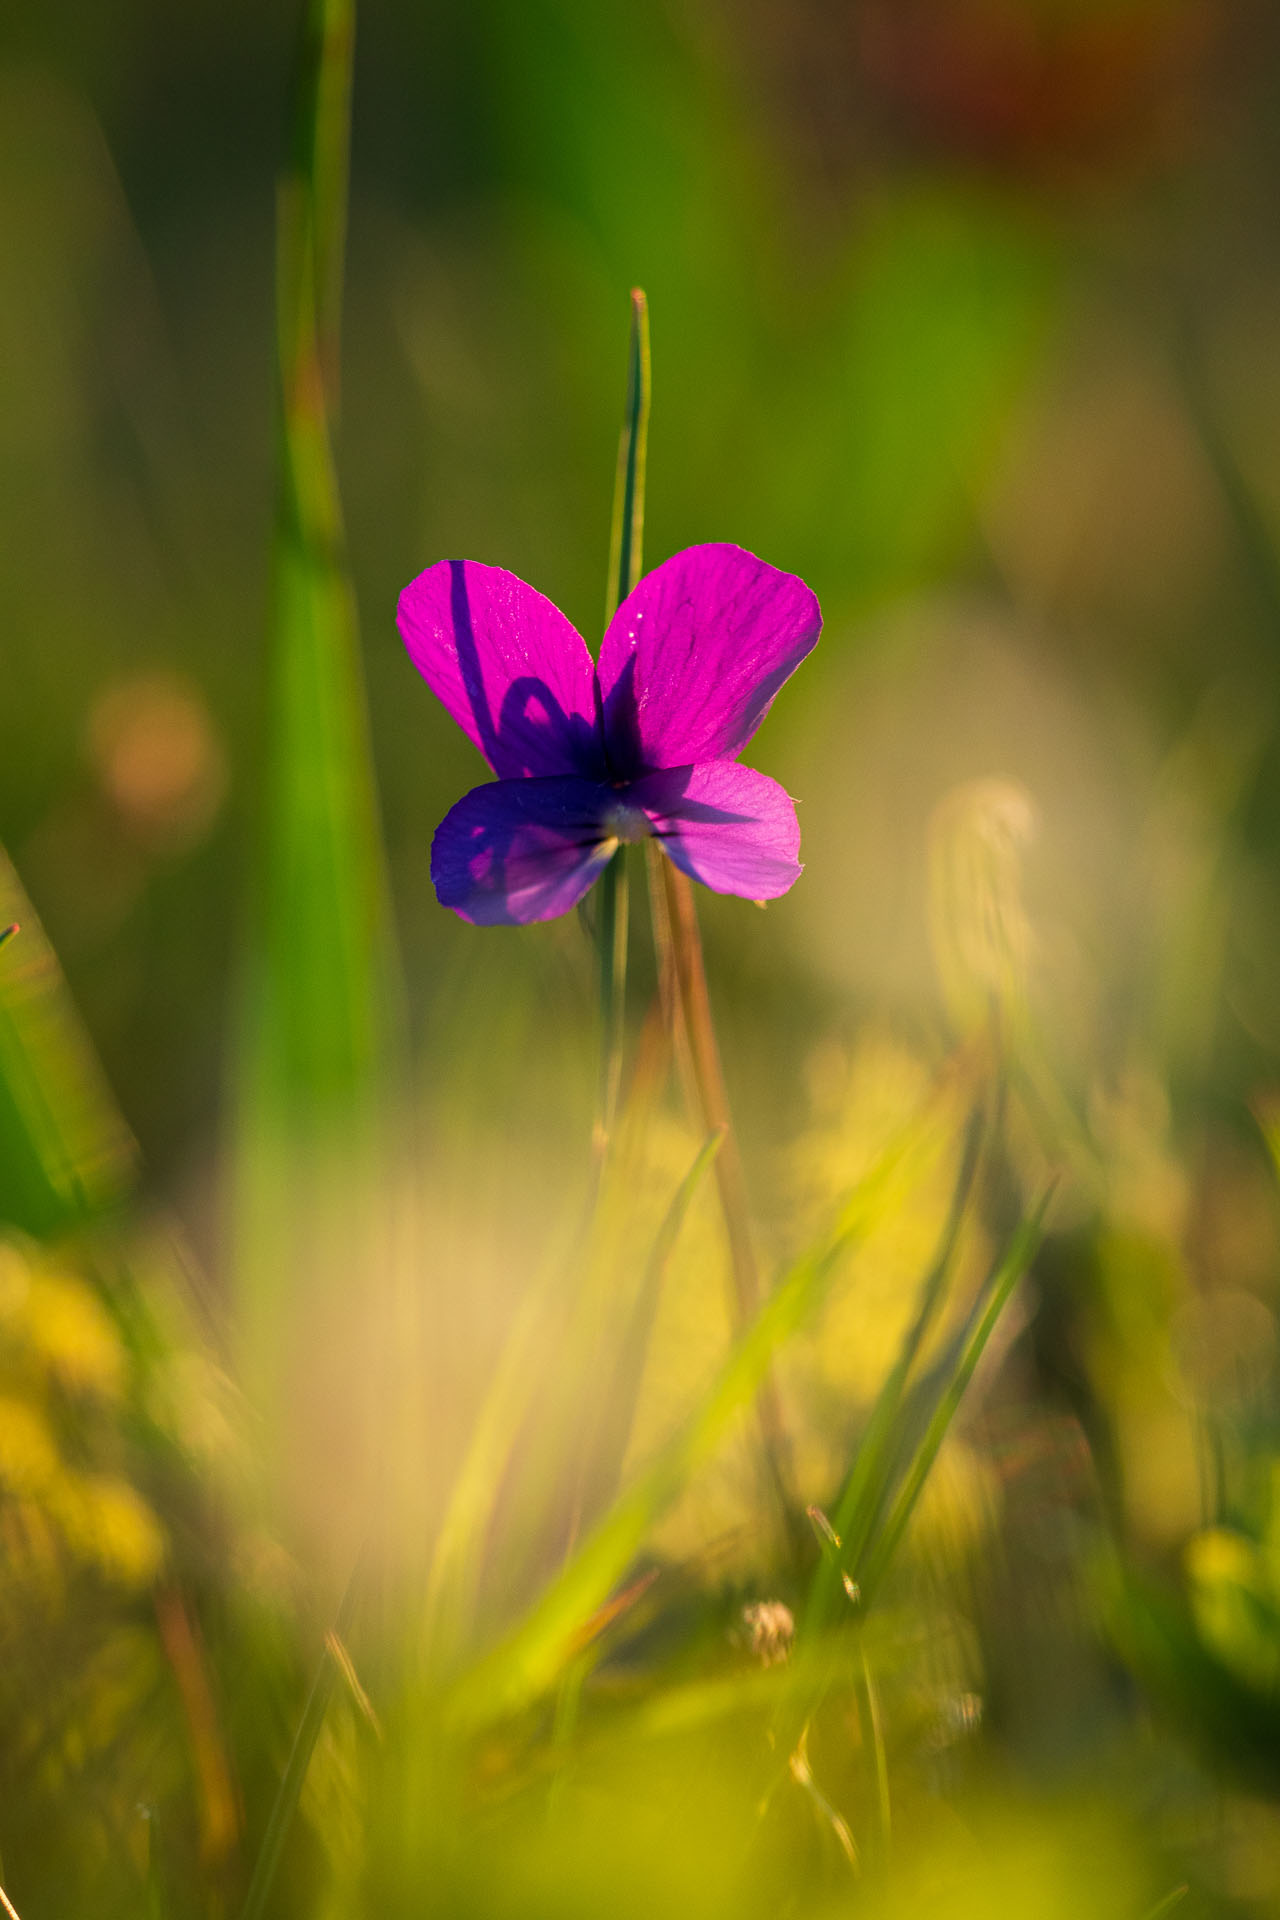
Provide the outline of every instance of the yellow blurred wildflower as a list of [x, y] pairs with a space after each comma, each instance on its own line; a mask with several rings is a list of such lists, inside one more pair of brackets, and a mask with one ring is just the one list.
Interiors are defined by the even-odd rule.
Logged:
[[26, 1336], [39, 1365], [60, 1387], [110, 1400], [118, 1399], [124, 1387], [125, 1359], [118, 1333], [106, 1311], [83, 1282], [66, 1274], [37, 1274], [31, 1283], [26, 1308]]

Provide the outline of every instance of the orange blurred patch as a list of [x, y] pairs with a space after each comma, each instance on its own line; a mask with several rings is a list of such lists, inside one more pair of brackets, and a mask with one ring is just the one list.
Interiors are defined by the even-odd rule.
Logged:
[[169, 848], [186, 847], [203, 836], [216, 816], [227, 790], [226, 757], [210, 716], [198, 692], [173, 677], [158, 674], [141, 676], [111, 687], [98, 698], [91, 713], [88, 734], [90, 755], [99, 783], [123, 825], [140, 839]]
[[1201, 0], [982, 0], [872, 0], [859, 11], [858, 54], [871, 87], [914, 131], [946, 147], [1007, 164], [1104, 158], [1162, 141], [1171, 116], [1194, 79], [1219, 26], [1219, 9]]

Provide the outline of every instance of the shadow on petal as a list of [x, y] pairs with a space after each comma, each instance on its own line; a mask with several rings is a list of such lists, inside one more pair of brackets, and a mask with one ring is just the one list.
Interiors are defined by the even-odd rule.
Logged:
[[776, 780], [733, 761], [717, 761], [649, 774], [633, 784], [629, 796], [645, 811], [666, 853], [681, 870], [715, 891], [757, 900], [776, 898], [787, 891], [799, 875], [799, 827], [794, 803]]
[[595, 782], [570, 777], [500, 780], [474, 789], [453, 807], [437, 830], [432, 847], [432, 877], [440, 903], [477, 925], [525, 924], [557, 917], [575, 906], [601, 872], [615, 846], [603, 825], [606, 809], [615, 797], [612, 790]]

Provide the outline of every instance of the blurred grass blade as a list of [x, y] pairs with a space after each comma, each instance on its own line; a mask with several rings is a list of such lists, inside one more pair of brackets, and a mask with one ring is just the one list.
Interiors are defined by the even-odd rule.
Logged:
[[[712, 1011], [692, 882], [649, 841], [645, 853], [657, 875], [651, 896], [661, 906], [653, 925], [660, 972], [670, 957], [671, 983], [680, 1007], [680, 1026], [684, 1036], [702, 1126], [723, 1132], [724, 1144], [715, 1161], [716, 1183], [728, 1246], [736, 1328], [745, 1329], [760, 1306], [762, 1288], [752, 1231], [746, 1174], [733, 1124]], [[771, 1369], [767, 1365], [758, 1383], [755, 1406], [764, 1479], [783, 1533], [792, 1521], [788, 1470], [789, 1448], [780, 1395]]]
[[1114, 1559], [1098, 1561], [1098, 1586], [1107, 1638], [1128, 1671], [1132, 1674], [1166, 1726], [1211, 1765], [1224, 1768], [1250, 1792], [1270, 1801], [1280, 1792], [1280, 1702], [1272, 1685], [1256, 1686], [1205, 1641], [1184, 1596], [1142, 1568]]
[[673, 1502], [696, 1469], [710, 1458], [737, 1416], [749, 1409], [774, 1354], [817, 1310], [837, 1261], [876, 1226], [901, 1163], [921, 1144], [936, 1092], [880, 1155], [854, 1190], [835, 1233], [792, 1266], [731, 1352], [706, 1398], [617, 1501], [542, 1594], [522, 1623], [460, 1685], [452, 1702], [458, 1720], [467, 1726], [519, 1710], [552, 1685], [568, 1659], [581, 1648], [581, 1627], [602, 1605], [638, 1551], [654, 1522]]
[[859, 1667], [856, 1686], [857, 1706], [863, 1749], [871, 1757], [874, 1783], [877, 1852], [881, 1860], [887, 1859], [892, 1836], [892, 1801], [882, 1713], [879, 1696], [865, 1642], [859, 1644]]
[[341, 255], [346, 126], [353, 15], [352, 0], [309, 0], [295, 173], [282, 187], [279, 231], [280, 483], [276, 544], [272, 774], [268, 822], [268, 1047], [292, 1121], [349, 1108], [368, 1100], [386, 1060], [390, 950], [389, 918], [352, 589], [346, 568], [341, 510], [331, 439], [337, 333], [337, 289], [332, 283]]
[[[288, 1467], [307, 1467], [322, 1436], [350, 1473], [349, 1486], [324, 1490], [354, 1526], [369, 1527], [369, 1412], [357, 1390], [374, 1312], [368, 1297], [377, 1202], [375, 1178], [386, 1113], [395, 1007], [395, 960], [357, 637], [331, 433], [336, 401], [354, 22], [354, 0], [306, 0], [291, 166], [279, 195], [277, 252], [278, 498], [273, 560], [272, 697], [260, 920], [247, 983], [235, 1166], [237, 1263], [246, 1370]], [[327, 1643], [268, 1821], [244, 1911], [249, 1920], [263, 1913], [340, 1667]], [[340, 1642], [363, 1562], [356, 1560], [335, 1630]]]
[[839, 1544], [836, 1554], [823, 1554], [814, 1575], [804, 1622], [809, 1633], [824, 1625], [838, 1606], [842, 1584], [861, 1559], [885, 1498], [899, 1415], [908, 1378], [940, 1307], [959, 1236], [975, 1187], [984, 1135], [983, 1116], [980, 1109], [971, 1114], [951, 1202], [932, 1267], [922, 1285], [918, 1310], [877, 1396], [830, 1524]]
[[619, 1483], [632, 1429], [666, 1270], [690, 1207], [724, 1140], [723, 1130], [716, 1130], [703, 1142], [670, 1203], [657, 1232], [619, 1344], [618, 1366], [599, 1383], [603, 1391], [593, 1432], [584, 1449], [579, 1507], [588, 1517], [606, 1505]]
[[1234, 531], [1259, 606], [1273, 633], [1280, 631], [1280, 558], [1266, 512], [1242, 466], [1214, 399], [1205, 351], [1188, 314], [1176, 315], [1172, 341], [1172, 357], [1187, 415], [1212, 470]]
[[[455, 1477], [445, 1518], [438, 1532], [428, 1588], [428, 1634], [433, 1659], [446, 1664], [462, 1642], [474, 1600], [479, 1548], [538, 1386], [535, 1347], [563, 1290], [562, 1262], [549, 1262], [537, 1284], [528, 1291], [484, 1398], [460, 1471]], [[669, 1205], [652, 1246], [623, 1348], [639, 1376], [648, 1339], [648, 1326], [666, 1268], [694, 1196], [719, 1147], [720, 1137], [712, 1134], [703, 1145]], [[629, 1432], [639, 1380], [625, 1373], [616, 1382], [595, 1458], [589, 1455], [583, 1465], [597, 1492], [582, 1494], [583, 1509], [590, 1511], [589, 1500], [614, 1484]], [[573, 1337], [571, 1328], [556, 1348], [563, 1349]]]
[[158, 1590], [153, 1603], [160, 1639], [181, 1701], [193, 1776], [199, 1788], [198, 1806], [201, 1856], [207, 1865], [227, 1859], [240, 1837], [239, 1797], [222, 1730], [208, 1662], [192, 1612], [177, 1585], [169, 1584]]
[[1190, 1885], [1185, 1883], [1176, 1887], [1160, 1900], [1144, 1915], [1143, 1920], [1163, 1920], [1178, 1907], [1190, 1891]]
[[1019, 1281], [1025, 1274], [1042, 1239], [1044, 1219], [1052, 1196], [1052, 1188], [1043, 1197], [1031, 1217], [1018, 1228], [991, 1279], [988, 1301], [940, 1398], [883, 1529], [877, 1537], [863, 1569], [850, 1569], [859, 1587], [862, 1606], [869, 1605], [892, 1560], [955, 1415], [991, 1337]]
[[1269, 1094], [1255, 1096], [1252, 1106], [1254, 1117], [1258, 1125], [1271, 1160], [1274, 1173], [1280, 1178], [1280, 1097]]
[[344, 1676], [342, 1649], [355, 1602], [361, 1567], [357, 1564], [340, 1603], [331, 1632], [326, 1637], [321, 1657], [270, 1813], [240, 1920], [260, 1920], [266, 1909], [289, 1830], [299, 1802], [311, 1758], [338, 1680]]
[[170, 1920], [170, 1904], [167, 1898], [155, 1808], [149, 1805], [141, 1805], [137, 1811], [142, 1827], [143, 1845], [145, 1852], [146, 1900], [146, 1920]]
[[318, 349], [329, 419], [336, 418], [349, 170], [350, 114], [356, 0], [307, 0], [289, 170], [280, 188], [277, 319], [280, 329], [280, 368], [287, 390], [291, 373], [305, 368], [313, 342]]
[[447, 1664], [465, 1633], [474, 1601], [480, 1548], [503, 1477], [537, 1389], [537, 1372], [532, 1362], [538, 1335], [559, 1289], [559, 1268], [550, 1261], [526, 1292], [487, 1387], [460, 1466], [453, 1479], [444, 1516], [436, 1532], [427, 1586], [425, 1636], [430, 1659]]
[[0, 1013], [0, 1220], [38, 1237], [57, 1233], [120, 1201], [131, 1188], [137, 1164], [136, 1147], [109, 1091], [88, 1038], [79, 1021], [55, 954], [7, 857], [0, 853]]
[[269, 765], [257, 941], [249, 963], [242, 1043], [236, 1167], [237, 1264], [249, 1371], [262, 1399], [277, 1396], [294, 1289], [305, 1284], [317, 1300], [361, 1252], [339, 1214], [354, 1218], [372, 1181], [395, 1023], [396, 971], [357, 636], [331, 435], [335, 395], [353, 28], [353, 0], [307, 0], [292, 169], [280, 192], [278, 244], [278, 506], [275, 538]]

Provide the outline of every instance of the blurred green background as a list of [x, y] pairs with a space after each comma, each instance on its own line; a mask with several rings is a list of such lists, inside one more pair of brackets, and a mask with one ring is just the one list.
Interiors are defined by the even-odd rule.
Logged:
[[[861, 1883], [868, 1913], [1144, 1914], [1188, 1884], [1188, 1913], [1280, 1914], [1280, 1218], [1271, 1153], [1280, 1134], [1280, 227], [1280, 22], [1262, 0], [379, 0], [357, 23], [341, 416], [335, 432], [398, 950], [395, 1133], [360, 1135], [387, 1274], [427, 1303], [405, 1356], [430, 1351], [423, 1431], [401, 1439], [406, 1559], [433, 1523], [502, 1335], [585, 1183], [594, 1042], [589, 955], [579, 924], [479, 934], [436, 908], [427, 871], [433, 826], [482, 769], [411, 669], [393, 626], [396, 594], [427, 563], [455, 554], [506, 566], [558, 601], [594, 646], [601, 629], [629, 288], [649, 293], [654, 371], [646, 556], [732, 539], [808, 580], [824, 605], [825, 635], [750, 752], [800, 800], [806, 874], [768, 914], [703, 897], [709, 968], [767, 1263], [794, 1254], [928, 1084], [995, 940], [1026, 1069], [1006, 1147], [1024, 1193], [1060, 1168], [1054, 1228], [979, 1414], [940, 1460], [900, 1608], [873, 1646], [905, 1849], [899, 1877]], [[3, 1618], [9, 1753], [0, 1848], [25, 1920], [98, 1890], [107, 1911], [235, 1913], [366, 1485], [339, 1402], [363, 1369], [339, 1282], [368, 1277], [315, 1193], [309, 1253], [334, 1236], [314, 1299], [282, 1308], [304, 1472], [269, 1525], [245, 1494], [264, 1410], [240, 1398], [237, 1319], [255, 1282], [231, 1223], [227, 1150], [249, 1075], [238, 1034], [270, 805], [275, 223], [299, 30], [295, 6], [48, 0], [5, 10], [0, 48], [0, 839], [57, 954], [140, 1158], [140, 1196], [87, 1239], [15, 1206], [0, 1257], [0, 1519], [16, 1572]], [[446, 1912], [759, 1911], [846, 1912], [840, 1826], [806, 1768], [748, 1895], [709, 1863], [750, 1853], [759, 1779], [717, 1717], [619, 1725], [644, 1672], [685, 1680], [744, 1658], [740, 1605], [793, 1589], [725, 1467], [653, 1536], [676, 1596], [643, 1626], [551, 1825], [523, 1731], [452, 1779], [433, 1752], [380, 1797], [359, 1776], [360, 1704], [328, 1723], [281, 1911], [370, 1911], [419, 1912], [428, 1859]], [[908, 1317], [944, 1201], [932, 1170], [784, 1371], [801, 1497], [825, 1501]], [[699, 1387], [726, 1338], [714, 1212], [702, 1209], [661, 1315], [633, 1446], [640, 1457]], [[849, 1750], [815, 1734], [813, 1769], [845, 1788], [860, 1859], [889, 1848], [863, 1720]], [[90, 1209], [118, 1198], [132, 1149], [115, 1121], [65, 1152]], [[441, 1853], [440, 1837], [470, 1793], [514, 1860], [501, 1891], [480, 1846]], [[651, 1130], [646, 1197], [668, 1198], [698, 1141], [668, 1113]], [[89, 1047], [64, 1035], [55, 1077], [89, 1110], [98, 1096]], [[50, 1608], [43, 1583], [61, 1554], [92, 1573]], [[437, 1796], [430, 1846], [405, 1809]]]
[[[430, 831], [476, 765], [408, 669], [392, 624], [397, 590], [432, 558], [458, 553], [506, 565], [558, 600], [593, 641], [600, 628], [627, 287], [642, 283], [652, 300], [655, 378], [648, 549], [651, 560], [701, 539], [733, 538], [812, 581], [827, 613], [826, 640], [761, 745], [804, 806], [809, 879], [768, 932], [734, 933], [767, 974], [908, 1003], [928, 988], [918, 961], [920, 821], [955, 778], [996, 773], [1024, 779], [1044, 812], [1046, 865], [1081, 946], [1105, 937], [1126, 967], [1162, 910], [1133, 852], [1161, 767], [1178, 745], [1231, 763], [1182, 782], [1185, 811], [1232, 805], [1232, 853], [1247, 865], [1232, 920], [1234, 997], [1215, 1040], [1233, 1091], [1280, 1037], [1267, 1007], [1276, 767], [1267, 729], [1280, 598], [1268, 539], [1277, 490], [1274, 24], [1266, 9], [1134, 0], [910, 5], [583, 5], [380, 5], [358, 27], [341, 467], [394, 889], [416, 1009], [466, 937], [436, 912], [425, 873]], [[45, 918], [155, 1177], [170, 1192], [199, 1177], [214, 1128], [227, 993], [262, 758], [270, 471], [273, 216], [296, 34], [292, 8], [51, 4], [7, 17], [0, 171], [5, 233], [0, 457], [6, 693], [0, 717], [0, 830]]]

